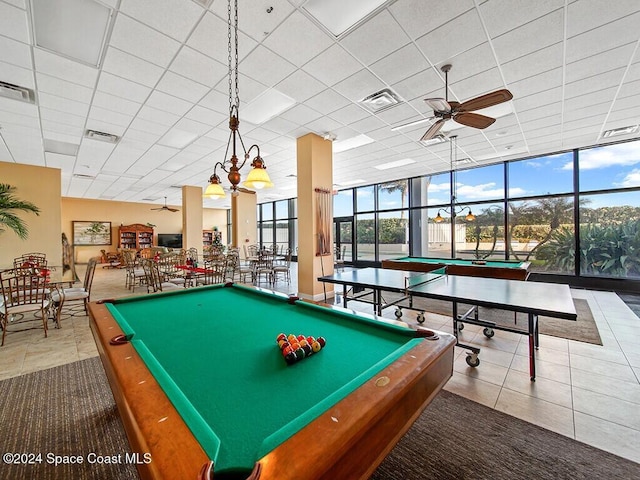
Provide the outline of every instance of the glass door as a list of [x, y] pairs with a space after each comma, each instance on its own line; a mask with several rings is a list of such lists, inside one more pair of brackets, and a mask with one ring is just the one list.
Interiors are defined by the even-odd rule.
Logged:
[[353, 217], [336, 217], [334, 220], [334, 261], [337, 266], [343, 264], [351, 264], [353, 261]]

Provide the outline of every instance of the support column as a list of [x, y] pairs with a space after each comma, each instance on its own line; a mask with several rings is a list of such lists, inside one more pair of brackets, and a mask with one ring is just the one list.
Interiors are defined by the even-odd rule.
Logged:
[[231, 201], [231, 221], [232, 237], [231, 242], [232, 246], [239, 249], [241, 257], [244, 257], [244, 246], [257, 243], [257, 195], [252, 192], [237, 192], [237, 195], [232, 196]]
[[319, 232], [318, 218], [319, 214], [318, 196], [314, 190], [318, 189], [332, 191], [333, 178], [332, 167], [332, 142], [312, 133], [297, 138], [297, 188], [298, 248], [298, 295], [302, 298], [324, 301], [326, 292], [327, 298], [333, 297], [333, 285], [316, 281], [319, 276], [332, 274], [334, 266], [333, 257], [333, 222], [332, 197], [329, 202], [328, 217], [324, 223], [330, 225], [327, 243], [330, 255], [318, 256]]
[[201, 187], [189, 186], [182, 186], [182, 211], [183, 245], [183, 249], [192, 248], [197, 248], [198, 252], [202, 255], [203, 247], [203, 240], [202, 236], [203, 226], [203, 203], [202, 199], [203, 191]]

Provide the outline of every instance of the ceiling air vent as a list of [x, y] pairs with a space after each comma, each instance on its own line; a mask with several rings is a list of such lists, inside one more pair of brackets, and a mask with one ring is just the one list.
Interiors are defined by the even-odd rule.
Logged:
[[119, 141], [119, 137], [113, 134], [106, 133], [88, 129], [85, 133], [85, 137], [87, 138], [101, 141], [114, 144]]
[[28, 103], [35, 103], [35, 96], [34, 91], [27, 88], [3, 82], [0, 82], [0, 96], [3, 97], [25, 102]]
[[74, 173], [73, 176], [74, 178], [85, 179], [95, 179], [95, 177], [94, 175], [84, 174], [80, 174]]
[[389, 88], [385, 88], [362, 99], [359, 103], [373, 113], [377, 113], [381, 111], [399, 104], [401, 100], [399, 96]]

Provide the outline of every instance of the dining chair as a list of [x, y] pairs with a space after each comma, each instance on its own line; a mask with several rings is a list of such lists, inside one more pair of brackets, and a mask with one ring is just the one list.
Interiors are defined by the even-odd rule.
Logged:
[[273, 282], [273, 256], [270, 254], [262, 254], [259, 258], [254, 264], [254, 271], [253, 278], [254, 284], [259, 285], [263, 277], [270, 286]]
[[49, 307], [48, 293], [49, 291], [46, 284], [46, 276], [34, 274], [26, 274], [18, 269], [8, 269], [0, 272], [0, 280], [2, 296], [0, 299], [0, 325], [2, 328], [2, 340], [0, 346], [4, 345], [7, 329], [14, 321], [15, 315], [22, 315], [32, 312], [35, 314], [39, 311], [45, 335], [47, 338], [47, 311]]
[[90, 300], [91, 290], [96, 267], [98, 262], [97, 256], [89, 259], [85, 273], [83, 284], [79, 287], [74, 287], [62, 288], [58, 290], [53, 290], [51, 294], [51, 299], [56, 309], [56, 325], [60, 328], [61, 313], [62, 307], [66, 308], [65, 312], [68, 312], [68, 316], [73, 316], [76, 311], [71, 308], [81, 302], [85, 315], [89, 315], [87, 307]]
[[160, 271], [160, 267], [158, 263], [152, 259], [142, 259], [141, 264], [147, 278], [147, 291], [150, 292], [150, 288], [154, 293], [159, 292], [182, 289], [181, 286], [175, 283], [163, 280], [163, 276]]
[[273, 284], [277, 283], [279, 277], [283, 277], [289, 285], [291, 282], [290, 267], [291, 265], [292, 249], [288, 247], [284, 255], [284, 260], [279, 260], [274, 263], [272, 271], [273, 273]]

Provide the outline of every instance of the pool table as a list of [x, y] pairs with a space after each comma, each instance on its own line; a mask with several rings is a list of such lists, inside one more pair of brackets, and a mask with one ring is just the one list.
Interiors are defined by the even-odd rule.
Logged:
[[[452, 375], [455, 338], [449, 334], [388, 323], [349, 310], [324, 306], [254, 287], [229, 284], [194, 288], [116, 300], [103, 300], [89, 304], [91, 328], [133, 452], [152, 460], [137, 465], [141, 478], [174, 479], [303, 479], [368, 478], [379, 464]], [[279, 333], [325, 337], [326, 345], [320, 351], [288, 366], [275, 340]]]
[[496, 278], [516, 280], [527, 280], [529, 273], [530, 262], [518, 261], [458, 259], [407, 256], [391, 259], [382, 260], [382, 268], [411, 271], [429, 272], [443, 267], [447, 267], [447, 273], [452, 275], [475, 276], [490, 278]]

